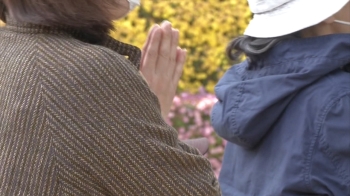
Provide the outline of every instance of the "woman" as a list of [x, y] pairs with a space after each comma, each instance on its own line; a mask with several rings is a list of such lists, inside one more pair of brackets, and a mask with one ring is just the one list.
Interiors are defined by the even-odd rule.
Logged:
[[247, 60], [230, 68], [216, 86], [216, 93], [219, 100], [212, 111], [212, 123], [217, 133], [228, 141], [225, 151], [222, 169], [219, 180], [224, 195], [244, 196], [330, 195], [341, 196], [350, 195], [350, 76], [349, 72], [350, 60], [350, 4], [348, 0], [247, 0], [254, 16], [243, 36], [233, 40], [228, 47], [228, 55], [235, 61], [241, 52], [247, 56]]
[[[141, 55], [139, 48], [119, 42], [107, 36], [112, 27], [112, 21], [125, 15], [138, 2], [123, 0], [73, 0], [35, 0], [0, 0], [0, 15], [7, 25], [0, 29], [0, 195], [28, 195], [32, 196], [45, 195], [191, 195], [220, 195], [220, 189], [208, 161], [195, 149], [178, 140], [176, 130], [166, 124], [163, 118], [169, 110], [185, 59], [186, 52], [178, 47], [178, 32], [167, 22], [153, 28]], [[137, 69], [139, 65], [150, 86], [144, 80]]]

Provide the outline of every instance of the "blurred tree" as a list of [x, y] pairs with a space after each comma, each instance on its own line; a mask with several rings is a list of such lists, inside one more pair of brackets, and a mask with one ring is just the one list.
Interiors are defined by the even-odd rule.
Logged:
[[128, 14], [126, 18], [115, 22], [116, 31], [110, 33], [113, 37], [122, 41], [141, 47], [146, 39], [149, 28], [156, 23], [160, 23], [164, 20], [170, 21], [174, 28], [180, 29], [180, 46], [188, 50], [188, 57], [183, 76], [179, 84], [179, 90], [194, 93], [198, 91], [202, 86], [209, 92], [213, 92], [215, 84], [227, 69], [231, 66], [232, 62], [229, 62], [225, 55], [225, 49], [228, 42], [235, 37], [243, 33], [251, 17], [251, 13], [248, 7], [246, 0], [194, 0], [190, 1], [180, 0], [143, 0], [140, 7]]

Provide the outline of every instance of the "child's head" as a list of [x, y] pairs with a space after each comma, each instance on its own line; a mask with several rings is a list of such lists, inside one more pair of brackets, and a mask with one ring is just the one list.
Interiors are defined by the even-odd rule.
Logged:
[[261, 38], [270, 38], [283, 36], [297, 32], [301, 32], [302, 37], [304, 33], [308, 36], [317, 36], [329, 34], [344, 33], [350, 33], [350, 25], [342, 24], [338, 22], [350, 22], [350, 0], [248, 0], [251, 11], [254, 13], [254, 17], [248, 26], [244, 34], [252, 37]]
[[350, 35], [350, 0], [248, 0], [250, 8], [254, 15], [243, 36], [241, 36], [231, 41], [226, 49], [228, 57], [232, 60], [237, 60], [242, 52], [247, 55], [251, 61], [255, 61], [257, 55], [264, 53], [273, 47], [282, 40], [293, 38], [314, 37], [332, 34], [349, 33]]
[[341, 10], [336, 13], [320, 23], [309, 28], [305, 29], [301, 32], [303, 37], [312, 37], [325, 35], [332, 34], [346, 33], [350, 33], [350, 2], [348, 2]]

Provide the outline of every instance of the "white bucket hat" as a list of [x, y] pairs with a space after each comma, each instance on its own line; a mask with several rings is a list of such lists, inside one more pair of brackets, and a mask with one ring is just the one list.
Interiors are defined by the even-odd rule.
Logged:
[[281, 36], [293, 33], [319, 23], [341, 10], [350, 0], [248, 0], [249, 6], [254, 15], [244, 34], [249, 36], [261, 38], [268, 38]]

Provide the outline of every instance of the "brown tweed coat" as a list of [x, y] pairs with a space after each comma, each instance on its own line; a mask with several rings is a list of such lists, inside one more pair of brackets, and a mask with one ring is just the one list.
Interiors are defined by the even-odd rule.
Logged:
[[[54, 195], [147, 195], [151, 196], [162, 195], [220, 195], [219, 185], [211, 169], [210, 163], [194, 149], [177, 140], [177, 132], [162, 120], [158, 101], [138, 72], [137, 65], [140, 58], [140, 51], [135, 47], [110, 39], [102, 45], [93, 45], [78, 39], [80, 35], [68, 28], [59, 29], [19, 23], [9, 19], [7, 26], [0, 28], [0, 196], [24, 195], [29, 196]], [[123, 56], [129, 54], [129, 60]]]

